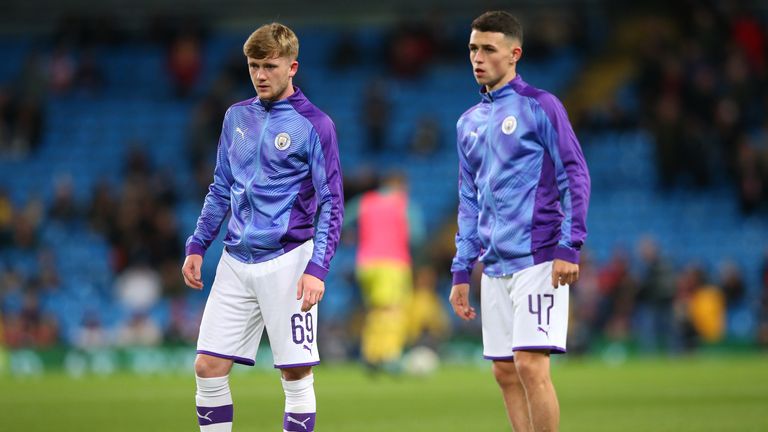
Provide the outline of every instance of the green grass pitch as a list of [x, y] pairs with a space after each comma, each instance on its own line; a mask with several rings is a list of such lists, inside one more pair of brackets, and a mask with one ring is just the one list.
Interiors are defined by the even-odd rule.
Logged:
[[[609, 366], [599, 360], [571, 358], [554, 362], [553, 373], [561, 403], [563, 432], [644, 431], [768, 431], [768, 355], [753, 355], [743, 357], [656, 359], [634, 359], [620, 366]], [[495, 431], [509, 430], [499, 393], [490, 374], [489, 363], [478, 366], [446, 366], [430, 377], [369, 377], [358, 366], [329, 366], [316, 369], [316, 388], [319, 404], [317, 430], [322, 432]], [[197, 431], [194, 409], [194, 379], [186, 375], [85, 377], [77, 379], [57, 374], [28, 379], [0, 377], [0, 431], [26, 432], [41, 431]], [[235, 431], [280, 431], [282, 416], [282, 392], [277, 371], [254, 370], [232, 374], [232, 385], [235, 402]]]

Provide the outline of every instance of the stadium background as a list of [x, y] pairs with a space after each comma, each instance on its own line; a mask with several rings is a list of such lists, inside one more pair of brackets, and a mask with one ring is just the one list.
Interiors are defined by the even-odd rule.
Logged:
[[[716, 376], [732, 362], [740, 362], [765, 384], [764, 349], [768, 343], [768, 8], [763, 2], [685, 2], [531, 1], [474, 4], [456, 1], [326, 2], [167, 1], [40, 1], [5, 1], [0, 19], [0, 387], [8, 387], [0, 407], [25, 407], [24, 391], [46, 392], [46, 384], [119, 376], [128, 388], [138, 377], [180, 374], [176, 385], [190, 386], [193, 345], [206, 294], [184, 288], [180, 275], [184, 239], [192, 232], [208, 184], [223, 113], [230, 104], [254, 95], [241, 54], [242, 41], [259, 24], [277, 19], [295, 28], [301, 42], [297, 85], [336, 122], [347, 200], [374, 186], [378, 177], [396, 169], [408, 175], [411, 199], [423, 209], [426, 237], [416, 248], [415, 270], [420, 286], [439, 297], [449, 322], [415, 338], [414, 344], [430, 346], [449, 367], [428, 381], [432, 385], [465, 366], [480, 370], [469, 378], [487, 384], [493, 379], [479, 360], [479, 324], [460, 322], [448, 314], [449, 265], [455, 228], [456, 190], [455, 121], [479, 96], [465, 57], [469, 21], [484, 10], [503, 7], [520, 15], [527, 33], [519, 73], [531, 84], [549, 90], [564, 100], [590, 168], [593, 188], [581, 281], [573, 287], [569, 355], [558, 361], [565, 381], [585, 379], [607, 365], [631, 372], [675, 369], [661, 359], [706, 361], [695, 381]], [[361, 306], [354, 275], [355, 232], [345, 232], [327, 281], [327, 293], [322, 303], [321, 353], [329, 368], [340, 365], [356, 377]], [[736, 379], [713, 386], [721, 404], [736, 400], [757, 406], [768, 401], [767, 389], [738, 387]], [[0, 430], [30, 430], [34, 416], [0, 417]], [[204, 281], [209, 288], [222, 245], [216, 242], [205, 257]], [[738, 430], [768, 430], [766, 416], [751, 410]], [[492, 385], [484, 387], [497, 422], [483, 430], [498, 430], [505, 423]], [[272, 361], [262, 348], [257, 368], [245, 380], [265, 380]], [[600, 428], [568, 429], [568, 399], [564, 400], [564, 430], [596, 430]], [[406, 390], [393, 387], [391, 404]], [[605, 384], [627, 390], [619, 378]]]

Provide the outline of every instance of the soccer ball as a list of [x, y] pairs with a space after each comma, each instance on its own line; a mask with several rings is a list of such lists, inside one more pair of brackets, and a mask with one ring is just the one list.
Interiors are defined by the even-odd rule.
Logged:
[[408, 374], [416, 376], [426, 376], [432, 374], [439, 366], [440, 361], [438, 355], [431, 349], [425, 346], [417, 346], [404, 355], [403, 361], [404, 371]]

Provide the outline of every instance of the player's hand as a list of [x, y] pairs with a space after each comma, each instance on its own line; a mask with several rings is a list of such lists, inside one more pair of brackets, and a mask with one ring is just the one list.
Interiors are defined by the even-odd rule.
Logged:
[[204, 287], [201, 279], [201, 270], [203, 259], [201, 255], [193, 254], [187, 256], [182, 267], [182, 274], [186, 285], [191, 288], [200, 290]]
[[575, 283], [579, 277], [579, 265], [555, 258], [553, 262], [552, 281], [552, 285], [555, 289], [562, 285], [569, 285]]
[[453, 285], [451, 291], [449, 298], [449, 301], [456, 315], [466, 321], [474, 319], [476, 316], [476, 311], [469, 303], [469, 284], [466, 283], [462, 284]]
[[322, 299], [324, 292], [324, 281], [323, 281], [316, 277], [308, 274], [303, 274], [300, 279], [297, 286], [297, 295], [296, 299], [299, 300], [303, 299], [301, 308], [302, 312], [307, 312]]

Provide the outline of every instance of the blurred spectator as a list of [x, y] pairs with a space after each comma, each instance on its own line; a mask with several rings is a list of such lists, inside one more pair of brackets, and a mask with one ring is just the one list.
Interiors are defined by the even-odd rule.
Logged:
[[35, 293], [27, 292], [24, 297], [24, 303], [20, 315], [21, 330], [25, 339], [22, 346], [42, 348], [53, 346], [57, 343], [58, 339], [59, 328], [57, 320], [52, 316], [41, 311], [38, 297]]
[[[182, 344], [191, 345], [196, 343], [198, 335], [199, 324], [203, 311], [203, 303], [196, 304], [187, 298], [177, 296], [171, 299], [170, 306], [170, 322], [164, 336], [164, 342], [171, 344]], [[178, 266], [174, 266], [174, 273], [178, 281]]]
[[682, 123], [680, 102], [678, 97], [667, 94], [660, 97], [656, 103], [654, 119], [652, 130], [656, 138], [656, 160], [660, 177], [659, 181], [663, 188], [670, 188], [675, 182], [680, 170], [682, 150], [678, 144], [684, 140], [684, 133]]
[[122, 324], [117, 333], [117, 345], [125, 347], [137, 347], [158, 346], [162, 341], [162, 332], [156, 323], [145, 313], [134, 313], [128, 321]]
[[38, 147], [42, 135], [43, 123], [43, 114], [41, 105], [39, 101], [30, 97], [20, 98], [16, 107], [15, 121], [11, 144], [13, 151], [20, 156], [24, 156], [33, 151]]
[[437, 120], [433, 117], [429, 115], [425, 115], [419, 119], [413, 132], [409, 146], [410, 152], [417, 155], [424, 156], [428, 156], [433, 154], [439, 149], [442, 138], [440, 131], [440, 126]]
[[737, 169], [738, 193], [742, 212], [746, 214], [754, 213], [765, 201], [765, 198], [768, 194], [766, 190], [768, 186], [764, 183], [765, 175], [761, 172], [765, 169], [761, 165], [763, 161], [757, 149], [755, 148], [747, 141], [745, 136], [738, 143]]
[[750, 67], [758, 73], [762, 73], [766, 71], [767, 52], [766, 48], [765, 27], [760, 22], [757, 15], [755, 14], [746, 7], [736, 11], [731, 21], [731, 38], [743, 51], [749, 63]]
[[745, 293], [745, 287], [741, 271], [733, 261], [727, 261], [721, 266], [720, 273], [720, 281], [726, 304], [729, 310], [742, 304]]
[[74, 193], [74, 188], [71, 177], [64, 177], [56, 180], [54, 196], [48, 214], [49, 218], [53, 221], [69, 225], [71, 225], [81, 220], [83, 216], [81, 210], [75, 200]]
[[102, 180], [95, 185], [91, 196], [91, 200], [87, 212], [90, 228], [108, 238], [113, 237], [114, 223], [116, 216], [117, 203], [115, 199], [115, 194], [110, 185], [106, 181]]
[[[197, 168], [202, 164], [209, 163], [216, 158], [214, 158], [222, 126], [220, 120], [227, 108], [221, 98], [214, 94], [210, 94], [196, 105], [192, 115], [190, 137], [188, 147], [190, 163], [192, 167]], [[245, 72], [245, 65], [238, 62], [238, 66]], [[205, 184], [206, 190], [211, 181], [211, 179], [207, 178]], [[209, 178], [212, 168], [206, 172]]]
[[[691, 264], [684, 269], [679, 275], [677, 283], [677, 291], [674, 303], [675, 307], [674, 311], [675, 327], [677, 331], [676, 336], [678, 337], [679, 349], [684, 352], [688, 352], [697, 347], [699, 341], [698, 332], [692, 313], [692, 300], [697, 292], [706, 284], [706, 276], [704, 271], [698, 264]], [[699, 315], [698, 319], [702, 319]]]
[[77, 65], [71, 50], [65, 43], [60, 43], [54, 50], [50, 57], [48, 66], [49, 82], [49, 87], [54, 93], [59, 94], [65, 93], [69, 91], [74, 83], [77, 71]]
[[390, 174], [379, 189], [367, 192], [360, 197], [348, 203], [345, 212], [344, 226], [348, 227], [356, 223], [358, 227], [358, 248], [356, 260], [356, 270], [366, 310], [366, 317], [361, 336], [361, 350], [364, 362], [375, 370], [396, 367], [401, 357], [406, 341], [408, 318], [405, 311], [412, 295], [412, 254], [409, 247], [419, 245], [423, 237], [421, 221], [417, 208], [408, 197], [407, 180], [402, 174]]
[[671, 351], [674, 345], [673, 300], [675, 293], [674, 275], [670, 266], [660, 254], [655, 240], [647, 237], [640, 241], [639, 250], [642, 268], [638, 280], [637, 290], [635, 298], [636, 304], [635, 312], [636, 316], [638, 342], [643, 352], [650, 353], [656, 352], [660, 348], [666, 351]]
[[391, 70], [397, 77], [406, 78], [416, 78], [421, 76], [434, 57], [437, 49], [434, 38], [430, 31], [429, 27], [423, 25], [419, 22], [403, 22], [397, 26], [387, 42], [387, 56]]
[[357, 42], [358, 38], [353, 32], [347, 31], [341, 31], [334, 46], [331, 50], [330, 59], [330, 67], [334, 70], [345, 69], [359, 64], [361, 56], [361, 50]]
[[635, 291], [635, 283], [629, 271], [629, 258], [627, 252], [618, 247], [613, 253], [608, 263], [601, 268], [598, 273], [598, 281], [599, 297], [596, 314], [591, 333], [596, 335], [604, 332], [610, 340], [622, 340], [628, 338]]
[[12, 109], [11, 98], [11, 93], [6, 89], [0, 86], [0, 156], [4, 156], [11, 153], [11, 140], [13, 124], [13, 117], [14, 113]]
[[388, 92], [385, 81], [381, 79], [376, 79], [366, 86], [361, 113], [363, 114], [362, 122], [365, 128], [368, 152], [377, 153], [385, 149], [387, 137], [386, 133], [390, 125], [390, 121], [391, 103], [388, 97]]
[[13, 86], [16, 95], [20, 95], [35, 100], [39, 100], [46, 96], [49, 85], [49, 72], [46, 68], [42, 59], [42, 54], [33, 50], [26, 57]]
[[99, 60], [93, 50], [88, 50], [83, 52], [77, 72], [75, 81], [78, 88], [83, 90], [90, 95], [97, 95], [101, 93], [105, 84], [105, 77]]
[[12, 235], [13, 227], [12, 223], [14, 218], [14, 209], [9, 196], [6, 190], [0, 187], [0, 250], [10, 246], [12, 239]]
[[761, 291], [759, 299], [758, 312], [758, 334], [757, 338], [759, 345], [768, 350], [768, 249], [766, 249], [760, 271], [760, 277]]
[[355, 197], [363, 193], [376, 189], [379, 185], [379, 179], [375, 168], [369, 165], [360, 165], [353, 171], [345, 172], [344, 181], [345, 202], [349, 202]]
[[20, 213], [16, 215], [14, 221], [13, 244], [15, 248], [25, 251], [35, 251], [39, 246], [39, 239], [38, 226], [35, 220], [30, 218], [24, 213]]
[[[161, 205], [156, 210], [153, 215], [151, 234], [148, 237], [148, 246], [152, 253], [152, 262], [156, 265], [161, 266], [167, 262], [177, 263], [179, 257], [183, 255], [183, 242], [179, 234], [179, 229], [175, 214], [170, 206], [166, 205]], [[160, 201], [164, 203], [167, 201]]]
[[85, 312], [79, 327], [77, 331], [74, 343], [76, 347], [86, 350], [92, 350], [106, 347], [110, 344], [106, 330], [103, 328], [101, 319], [95, 311], [90, 310]]
[[687, 311], [690, 317], [690, 321], [700, 340], [706, 343], [712, 343], [720, 341], [724, 335], [725, 325], [725, 299], [721, 290], [718, 286], [702, 281], [703, 283], [697, 285], [690, 298]]
[[589, 344], [597, 337], [594, 326], [598, 318], [598, 313], [600, 302], [599, 277], [598, 269], [589, 250], [585, 248], [581, 253], [580, 260], [579, 279], [570, 289], [570, 307], [573, 317], [568, 329], [569, 336], [568, 341], [570, 353], [582, 353], [589, 349]]
[[435, 270], [430, 266], [421, 266], [415, 273], [413, 295], [406, 308], [407, 322], [407, 344], [412, 345], [424, 345], [436, 350], [440, 343], [446, 339], [450, 333], [449, 318], [442, 300], [437, 293], [437, 276]]
[[43, 112], [39, 101], [33, 97], [19, 93], [13, 94], [4, 89], [0, 88], [0, 156], [6, 155], [12, 158], [24, 158], [39, 145], [43, 124]]
[[182, 34], [173, 41], [169, 49], [167, 62], [169, 71], [176, 91], [176, 95], [180, 97], [186, 97], [190, 95], [194, 88], [198, 80], [202, 67], [202, 56], [199, 39], [195, 36], [188, 34]]

